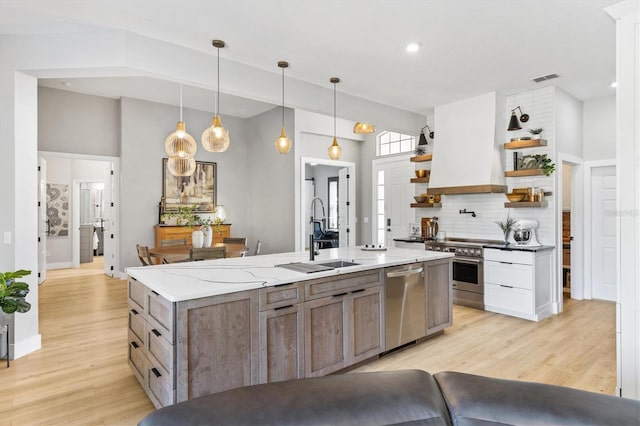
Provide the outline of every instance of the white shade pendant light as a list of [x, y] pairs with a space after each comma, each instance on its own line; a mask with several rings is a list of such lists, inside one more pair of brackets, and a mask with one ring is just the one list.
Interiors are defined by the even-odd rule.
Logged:
[[330, 81], [334, 86], [334, 96], [333, 94], [334, 102], [334, 133], [332, 145], [329, 147], [328, 152], [330, 158], [334, 160], [339, 160], [341, 156], [342, 148], [338, 144], [336, 134], [336, 84], [340, 82], [340, 79], [336, 77], [331, 77]]
[[284, 69], [289, 66], [288, 62], [284, 61], [279, 61], [278, 65], [282, 70], [282, 125], [280, 137], [277, 138], [274, 143], [276, 150], [281, 154], [287, 154], [291, 148], [292, 142], [287, 136], [285, 131], [284, 120]]
[[219, 114], [220, 68], [220, 60], [219, 51], [226, 46], [225, 42], [221, 40], [213, 40], [212, 45], [217, 48], [217, 90], [215, 106], [215, 115], [212, 121], [212, 126], [206, 129], [202, 134], [201, 141], [204, 149], [210, 152], [223, 152], [228, 149], [230, 142], [229, 133], [222, 125]]
[[170, 134], [165, 140], [165, 151], [169, 157], [192, 158], [194, 157], [197, 151], [197, 144], [194, 138], [186, 132], [186, 126], [183, 120], [182, 107], [182, 85], [180, 85], [180, 120], [177, 124], [176, 131]]

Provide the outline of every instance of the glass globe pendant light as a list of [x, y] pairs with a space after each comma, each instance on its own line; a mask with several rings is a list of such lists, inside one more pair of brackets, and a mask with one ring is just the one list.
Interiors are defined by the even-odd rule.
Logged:
[[170, 173], [175, 176], [192, 176], [196, 169], [196, 162], [194, 158], [180, 157], [175, 156], [173, 157], [169, 157], [167, 164], [167, 168]]
[[221, 40], [213, 40], [212, 45], [217, 48], [217, 93], [215, 105], [215, 115], [212, 121], [212, 126], [206, 129], [202, 134], [201, 141], [204, 149], [210, 152], [223, 152], [228, 149], [230, 142], [229, 133], [222, 125], [219, 114], [220, 64], [220, 60], [219, 51], [226, 46], [225, 42]]
[[288, 62], [284, 61], [279, 61], [278, 65], [282, 70], [282, 125], [280, 137], [275, 140], [274, 144], [277, 151], [281, 154], [287, 154], [291, 148], [292, 142], [287, 136], [285, 131], [284, 120], [284, 69], [289, 66]]
[[182, 92], [182, 85], [180, 85], [180, 120], [177, 124], [176, 131], [170, 134], [165, 140], [165, 151], [169, 157], [189, 158], [193, 158], [197, 151], [197, 144], [194, 138], [186, 132], [186, 127], [183, 119], [182, 108], [183, 110], [182, 99], [183, 99]]
[[338, 144], [336, 134], [336, 84], [340, 82], [340, 79], [336, 77], [331, 77], [330, 81], [334, 86], [334, 131], [333, 142], [331, 146], [329, 147], [328, 152], [330, 158], [334, 160], [339, 160], [341, 155], [342, 149]]

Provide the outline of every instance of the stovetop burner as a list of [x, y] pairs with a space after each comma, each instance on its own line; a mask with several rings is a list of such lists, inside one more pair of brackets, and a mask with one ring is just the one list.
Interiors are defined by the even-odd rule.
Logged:
[[458, 256], [462, 257], [483, 258], [483, 250], [482, 248], [484, 245], [500, 243], [499, 241], [491, 240], [470, 239], [450, 238], [443, 241], [426, 241], [425, 248], [429, 251], [434, 251], [454, 253], [458, 258]]

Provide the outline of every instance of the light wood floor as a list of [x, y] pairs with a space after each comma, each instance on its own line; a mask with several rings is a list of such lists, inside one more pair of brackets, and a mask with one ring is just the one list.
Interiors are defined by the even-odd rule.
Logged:
[[[133, 425], [154, 409], [127, 365], [127, 317], [126, 282], [108, 278], [102, 274], [101, 265], [85, 265], [79, 270], [48, 271], [48, 280], [40, 287], [40, 331], [42, 335], [42, 349], [12, 362], [8, 370], [0, 363], [0, 425]], [[567, 300], [565, 314], [536, 323], [462, 307], [454, 307], [454, 325], [441, 336], [388, 355], [357, 370], [364, 371], [416, 368], [432, 372], [453, 370], [498, 377], [536, 381], [613, 394], [615, 386], [615, 303]]]

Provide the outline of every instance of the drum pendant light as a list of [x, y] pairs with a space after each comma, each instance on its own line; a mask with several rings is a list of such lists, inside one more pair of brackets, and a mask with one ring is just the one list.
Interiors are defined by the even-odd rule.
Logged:
[[281, 154], [287, 154], [291, 148], [292, 142], [287, 136], [285, 131], [284, 118], [285, 113], [284, 108], [284, 70], [289, 66], [288, 62], [284, 61], [279, 61], [277, 65], [282, 69], [282, 125], [280, 137], [275, 140], [274, 144], [277, 151]]
[[194, 157], [197, 151], [197, 144], [194, 138], [186, 132], [186, 126], [183, 120], [183, 103], [182, 84], [180, 84], [180, 119], [177, 124], [176, 131], [170, 134], [165, 140], [165, 151], [169, 157], [192, 158]]
[[334, 131], [333, 142], [331, 146], [329, 147], [328, 152], [330, 158], [334, 160], [339, 160], [341, 156], [342, 148], [338, 144], [336, 134], [336, 84], [340, 82], [340, 79], [336, 77], [331, 77], [330, 81], [334, 86], [334, 92], [333, 96], [334, 102]]
[[226, 45], [224, 41], [220, 40], [213, 40], [212, 45], [217, 48], [217, 92], [215, 106], [215, 115], [212, 121], [212, 126], [206, 129], [202, 134], [201, 141], [204, 149], [210, 152], [223, 152], [228, 149], [230, 142], [229, 133], [222, 125], [219, 114], [220, 80], [220, 55], [219, 57], [220, 48], [224, 48]]

